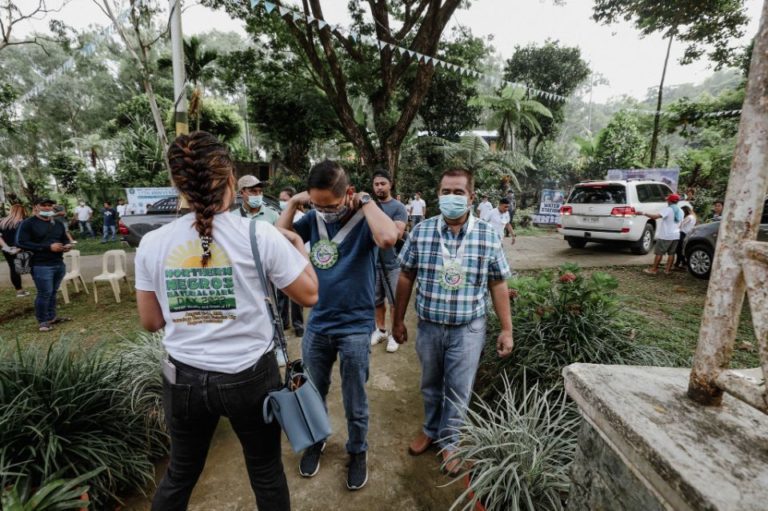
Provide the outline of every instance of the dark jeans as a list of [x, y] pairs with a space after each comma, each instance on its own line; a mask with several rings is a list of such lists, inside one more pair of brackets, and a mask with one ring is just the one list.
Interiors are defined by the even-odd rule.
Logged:
[[288, 328], [289, 324], [294, 328], [295, 332], [302, 333], [304, 329], [303, 318], [303, 310], [302, 306], [291, 300], [281, 291], [277, 289], [277, 298], [278, 306], [284, 329]]
[[683, 246], [684, 240], [686, 236], [686, 233], [681, 232], [679, 241], [676, 250], [676, 254], [675, 265], [682, 267], [686, 265], [686, 260], [683, 251]]
[[204, 467], [210, 443], [220, 417], [227, 416], [242, 445], [247, 470], [258, 508], [263, 511], [290, 510], [290, 496], [281, 459], [280, 427], [276, 420], [271, 424], [264, 424], [262, 408], [267, 392], [280, 387], [281, 379], [274, 352], [270, 351], [254, 366], [236, 374], [228, 374], [201, 370], [173, 360], [177, 370], [176, 384], [171, 384], [163, 377], [163, 403], [166, 421], [171, 438], [171, 450], [170, 463], [153, 499], [152, 511], [186, 510], [193, 489]]
[[14, 261], [16, 256], [14, 254], [10, 254], [6, 252], [2, 252], [9, 266], [10, 278], [12, 284], [17, 291], [22, 290], [22, 283], [21, 276], [16, 272], [15, 265]]
[[35, 301], [35, 315], [39, 324], [46, 323], [56, 318], [56, 298], [59, 287], [66, 273], [66, 268], [63, 262], [50, 266], [32, 266], [31, 272], [37, 291], [37, 295]]

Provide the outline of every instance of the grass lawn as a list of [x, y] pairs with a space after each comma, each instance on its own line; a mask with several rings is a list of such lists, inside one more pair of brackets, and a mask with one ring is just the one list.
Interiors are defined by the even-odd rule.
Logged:
[[[694, 278], [686, 272], [676, 272], [670, 275], [659, 274], [655, 276], [645, 275], [638, 267], [613, 267], [602, 269], [617, 278], [619, 282], [618, 292], [625, 308], [629, 313], [630, 321], [636, 333], [635, 339], [639, 342], [657, 346], [686, 358], [692, 359], [697, 345], [700, 323], [706, 297], [708, 282]], [[748, 303], [745, 302], [733, 353], [732, 364], [733, 368], [759, 367], [759, 360]]]
[[543, 236], [551, 234], [556, 234], [557, 230], [553, 227], [551, 228], [543, 227], [537, 227], [531, 224], [526, 228], [522, 228], [516, 221], [515, 233], [517, 237], [526, 236]]
[[62, 294], [58, 295], [58, 316], [74, 318], [71, 322], [59, 323], [53, 331], [44, 333], [38, 331], [34, 313], [34, 287], [30, 288], [30, 296], [16, 299], [14, 290], [9, 287], [0, 288], [0, 342], [5, 345], [18, 342], [22, 345], [34, 343], [46, 343], [63, 339], [72, 339], [85, 348], [101, 345], [108, 347], [116, 346], [123, 339], [132, 337], [141, 330], [138, 321], [135, 296], [132, 292], [128, 292], [124, 282], [121, 286], [121, 303], [115, 303], [114, 297], [108, 284], [99, 284], [99, 304], [94, 303], [93, 294], [87, 295], [82, 290], [75, 294], [70, 283], [70, 304], [64, 304]]
[[128, 245], [128, 244], [118, 240], [113, 242], [112, 241], [102, 244], [100, 238], [80, 238], [75, 230], [73, 235], [78, 242], [74, 248], [80, 251], [82, 256], [101, 254], [112, 249], [122, 249], [128, 252], [132, 252], [136, 250]]

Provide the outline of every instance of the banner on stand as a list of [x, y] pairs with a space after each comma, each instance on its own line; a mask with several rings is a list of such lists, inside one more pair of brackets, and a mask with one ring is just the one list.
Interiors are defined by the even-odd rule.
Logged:
[[128, 207], [128, 214], [134, 214], [138, 215], [145, 214], [147, 207], [163, 199], [171, 197], [175, 197], [179, 194], [176, 189], [172, 187], [147, 187], [145, 188], [126, 188], [127, 201]]
[[533, 222], [535, 224], [556, 224], [558, 220], [560, 208], [565, 200], [565, 193], [563, 190], [549, 189], [544, 189], [541, 193], [541, 197], [538, 214], [534, 215]]

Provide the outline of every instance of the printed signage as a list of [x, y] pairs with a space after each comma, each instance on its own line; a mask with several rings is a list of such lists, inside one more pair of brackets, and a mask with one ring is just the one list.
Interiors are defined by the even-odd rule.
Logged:
[[655, 168], [651, 169], [614, 169], [608, 170], [606, 180], [620, 180], [637, 179], [650, 180], [663, 183], [669, 186], [673, 192], [677, 192], [680, 170], [679, 168]]
[[132, 214], [141, 215], [146, 213], [147, 207], [163, 199], [171, 197], [175, 197], [179, 194], [174, 187], [148, 187], [146, 188], [126, 188], [127, 201], [128, 207], [128, 214]]
[[538, 214], [534, 215], [533, 222], [535, 224], [556, 224], [558, 220], [560, 208], [565, 200], [565, 194], [563, 190], [543, 189], [541, 195], [541, 199]]

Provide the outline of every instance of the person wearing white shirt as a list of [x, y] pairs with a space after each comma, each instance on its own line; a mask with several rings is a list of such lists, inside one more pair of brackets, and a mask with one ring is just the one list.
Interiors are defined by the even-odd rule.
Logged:
[[91, 219], [94, 211], [88, 206], [86, 204], [82, 199], [74, 210], [79, 226], [79, 231], [81, 235], [88, 233], [91, 238], [95, 237], [95, 235], [91, 225]]
[[502, 198], [497, 208], [493, 208], [482, 220], [489, 222], [502, 240], [504, 240], [505, 234], [508, 233], [512, 238], [512, 243], [514, 243], [514, 231], [511, 225], [510, 220], [509, 208], [510, 206], [508, 198]]
[[653, 275], [658, 274], [658, 270], [664, 255], [668, 255], [665, 270], [666, 275], [671, 272], [674, 261], [674, 256], [676, 252], [680, 237], [680, 224], [683, 218], [683, 212], [677, 204], [680, 199], [680, 195], [672, 193], [666, 198], [667, 206], [659, 214], [651, 213], [644, 213], [637, 210], [636, 215], [641, 216], [645, 216], [653, 220], [659, 220], [657, 223], [658, 229], [656, 235], [656, 242], [654, 250], [655, 258], [652, 267], [644, 269], [642, 272]]
[[135, 257], [136, 299], [141, 326], [152, 333], [164, 329], [162, 343], [168, 357], [162, 361], [163, 403], [171, 444], [169, 465], [153, 497], [153, 510], [187, 509], [191, 493], [203, 469], [211, 440], [221, 416], [227, 417], [240, 442], [258, 509], [281, 511], [290, 510], [290, 497], [281, 457], [281, 430], [278, 422], [266, 423], [260, 411], [268, 392], [281, 386], [281, 378], [274, 352], [273, 329], [265, 298], [269, 290], [263, 286], [251, 249], [251, 229], [267, 279], [294, 300], [310, 308], [318, 299], [318, 279], [298, 234], [280, 231], [271, 225], [227, 213], [235, 197], [234, 166], [226, 146], [210, 133], [199, 131], [179, 136], [169, 147], [168, 154], [173, 184], [190, 205], [191, 212], [143, 236]]
[[489, 201], [487, 194], [486, 195], [481, 196], [481, 203], [477, 207], [477, 216], [483, 220], [487, 220], [488, 216], [491, 212], [494, 209], [492, 205]]
[[424, 220], [426, 209], [426, 205], [425, 201], [421, 197], [420, 192], [416, 192], [414, 198], [409, 202], [410, 209], [410, 213], [412, 221], [412, 228], [419, 224], [420, 222]]
[[116, 208], [118, 213], [118, 217], [121, 218], [127, 215], [128, 213], [128, 206], [124, 200], [125, 199], [118, 199], [118, 203]]
[[681, 207], [684, 217], [680, 224], [680, 237], [676, 252], [675, 267], [684, 270], [687, 263], [683, 250], [684, 239], [690, 234], [696, 225], [697, 221], [697, 218], [690, 206], [685, 205]]

